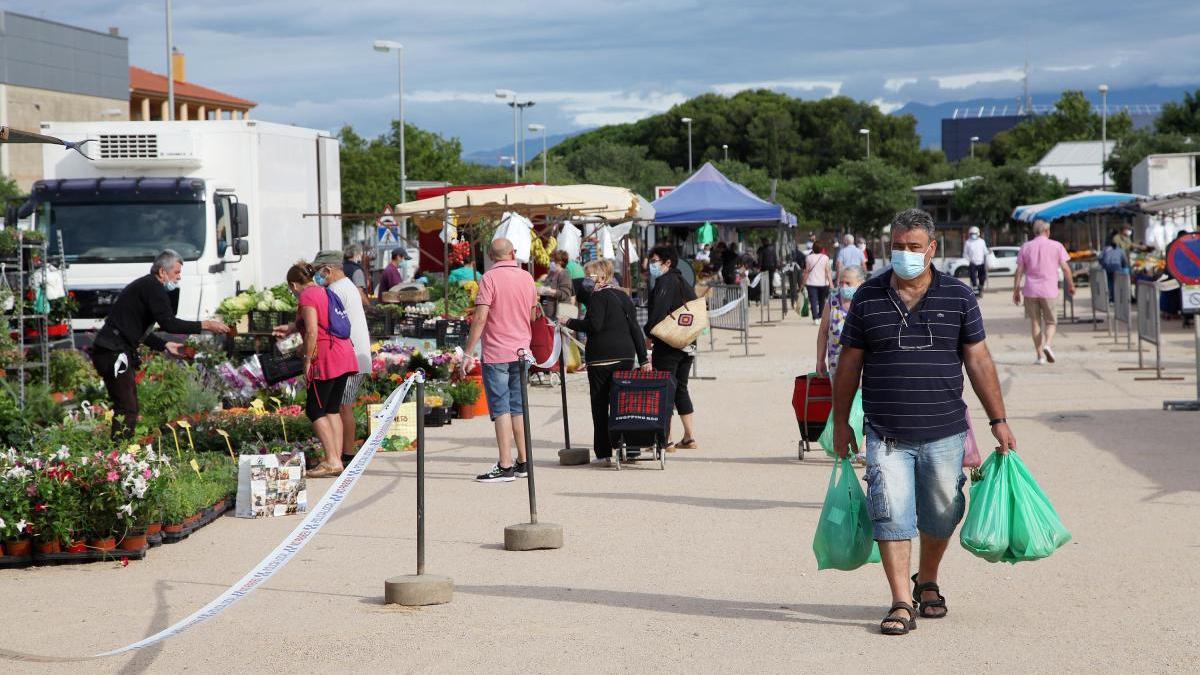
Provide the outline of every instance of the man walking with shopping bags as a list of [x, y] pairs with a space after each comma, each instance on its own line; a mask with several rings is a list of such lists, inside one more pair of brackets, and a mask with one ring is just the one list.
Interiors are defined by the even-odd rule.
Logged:
[[[947, 605], [938, 585], [938, 569], [950, 538], [965, 512], [963, 457], [967, 430], [966, 407], [962, 399], [964, 370], [988, 415], [999, 453], [1017, 447], [1008, 423], [996, 370], [986, 344], [982, 317], [974, 293], [966, 285], [930, 266], [937, 246], [932, 216], [916, 208], [898, 213], [892, 223], [892, 269], [866, 282], [856, 292], [841, 335], [842, 348], [834, 388], [834, 446], [839, 458], [858, 451], [848, 417], [861, 378], [869, 509], [893, 603], [880, 628], [885, 635], [904, 635], [916, 627], [916, 618], [938, 619], [947, 615]], [[920, 537], [919, 571], [910, 578], [911, 539]]]

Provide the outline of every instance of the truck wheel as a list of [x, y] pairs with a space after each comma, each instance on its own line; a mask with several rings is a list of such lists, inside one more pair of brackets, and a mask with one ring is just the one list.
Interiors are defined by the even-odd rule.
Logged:
[[964, 266], [959, 266], [954, 271], [954, 276], [960, 279], [969, 277], [969, 268]]

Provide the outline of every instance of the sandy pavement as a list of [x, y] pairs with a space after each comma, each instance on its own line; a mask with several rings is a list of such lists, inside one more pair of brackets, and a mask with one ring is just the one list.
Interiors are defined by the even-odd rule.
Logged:
[[[1048, 560], [1014, 565], [984, 563], [953, 542], [940, 579], [951, 611], [944, 621], [922, 620], [916, 633], [900, 639], [877, 634], [889, 600], [878, 564], [852, 572], [818, 571], [810, 547], [831, 465], [820, 453], [796, 461], [797, 426], [789, 404], [794, 376], [812, 369], [815, 329], [807, 318], [755, 329], [751, 358], [734, 357], [727, 334], [718, 334], [718, 353], [701, 352], [700, 372], [718, 379], [693, 383], [701, 449], [671, 454], [665, 473], [645, 465], [626, 470], [557, 466], [555, 452], [563, 442], [557, 389], [537, 388], [532, 394], [540, 518], [565, 526], [564, 549], [513, 554], [502, 549], [502, 527], [528, 518], [525, 482], [482, 486], [469, 480], [495, 460], [490, 423], [479, 418], [428, 431], [428, 571], [453, 577], [458, 586], [452, 604], [412, 610], [382, 605], [383, 579], [415, 571], [414, 455], [380, 454], [336, 517], [294, 561], [257, 592], [206, 625], [136, 654], [82, 664], [34, 664], [0, 660], [3, 672], [316, 672], [797, 672], [816, 666], [825, 671], [1174, 672], [1199, 670], [1200, 521], [1200, 413], [1162, 412], [1161, 400], [1195, 397], [1190, 335], [1169, 323], [1165, 362], [1183, 382], [1142, 382], [1116, 368], [1136, 362], [1136, 355], [1112, 352], [1086, 325], [1065, 326], [1057, 342], [1058, 365], [1035, 366], [1024, 322], [1002, 289], [986, 295], [983, 310], [1021, 454], [1054, 503], [1075, 539]], [[55, 655], [89, 654], [135, 641], [184, 617], [226, 588], [276, 545], [297, 519], [253, 521], [227, 517], [177, 545], [161, 547], [128, 568], [105, 564], [0, 572], [4, 622], [0, 649]], [[591, 445], [585, 376], [570, 378], [572, 439]], [[977, 428], [988, 429], [981, 409], [970, 393]], [[328, 479], [310, 482], [311, 499], [324, 492]]]

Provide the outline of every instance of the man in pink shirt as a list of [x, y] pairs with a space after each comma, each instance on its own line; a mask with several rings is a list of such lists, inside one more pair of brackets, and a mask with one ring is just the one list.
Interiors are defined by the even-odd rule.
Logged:
[[1052, 346], [1057, 320], [1054, 302], [1058, 295], [1058, 284], [1060, 270], [1067, 294], [1074, 295], [1075, 288], [1068, 262], [1069, 255], [1061, 243], [1049, 237], [1049, 223], [1038, 219], [1033, 226], [1035, 237], [1021, 246], [1017, 259], [1018, 264], [1014, 279], [1013, 304], [1021, 305], [1023, 291], [1025, 313], [1032, 323], [1032, 336], [1037, 357], [1036, 364], [1055, 363], [1055, 357]]
[[[511, 482], [517, 477], [527, 477], [526, 450], [523, 432], [524, 404], [521, 387], [521, 370], [525, 365], [519, 355], [530, 350], [531, 324], [538, 301], [534, 280], [516, 261], [512, 242], [499, 237], [490, 244], [489, 256], [495, 263], [481, 279], [469, 335], [465, 347], [464, 370], [469, 371], [474, 367], [473, 350], [482, 337], [482, 370], [484, 387], [499, 449], [499, 461], [489, 472], [476, 476], [478, 482]], [[512, 462], [510, 442], [515, 440], [517, 447], [517, 461]]]

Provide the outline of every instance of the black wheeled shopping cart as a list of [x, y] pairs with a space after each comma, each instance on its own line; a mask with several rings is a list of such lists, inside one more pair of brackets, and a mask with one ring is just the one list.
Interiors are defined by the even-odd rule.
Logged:
[[[610, 395], [609, 434], [614, 450], [614, 464], [619, 471], [622, 462], [627, 462], [634, 457], [657, 460], [661, 469], [665, 469], [666, 454], [665, 447], [673, 412], [676, 384], [674, 377], [669, 372], [632, 370], [615, 372]], [[642, 457], [642, 450], [648, 450], [652, 457]]]

